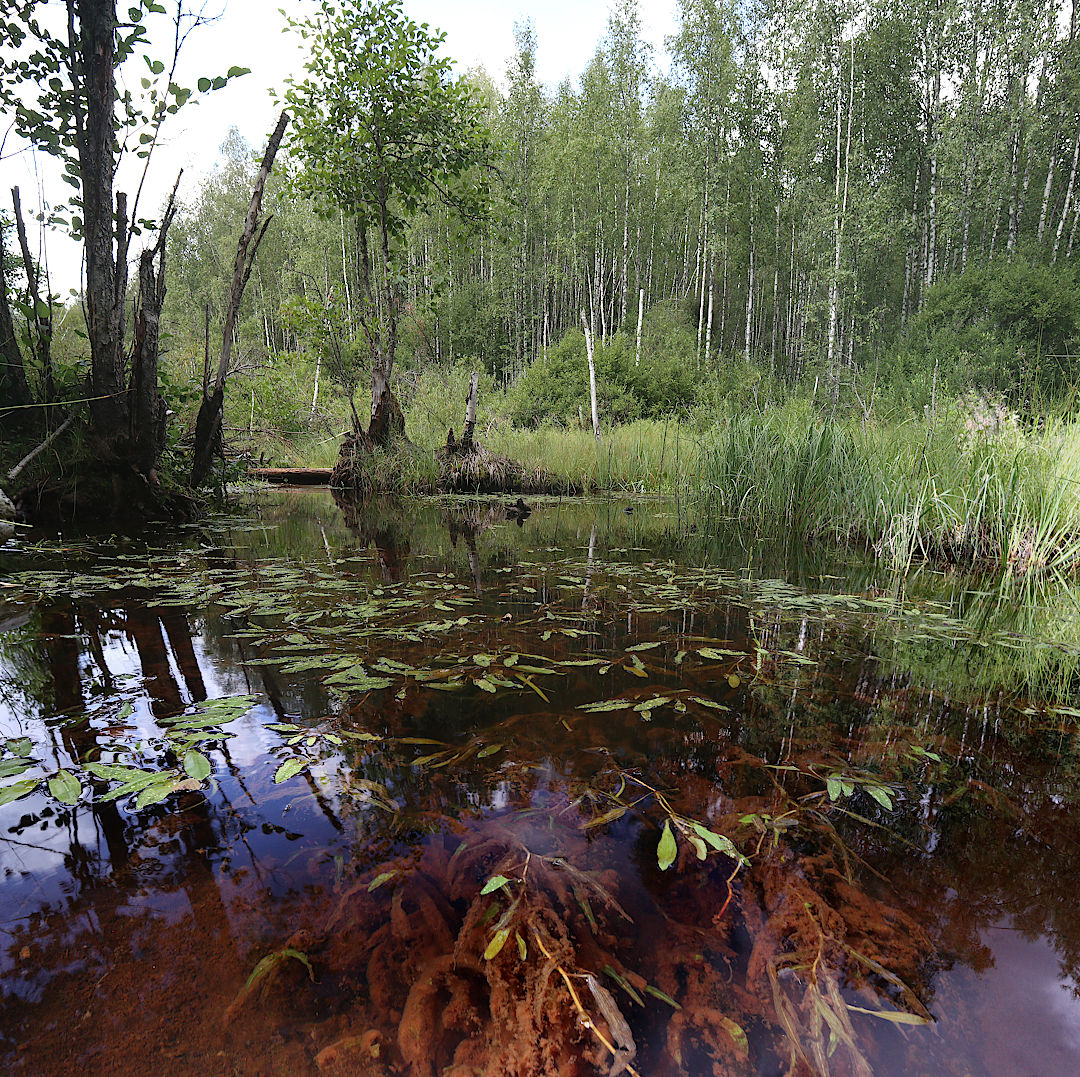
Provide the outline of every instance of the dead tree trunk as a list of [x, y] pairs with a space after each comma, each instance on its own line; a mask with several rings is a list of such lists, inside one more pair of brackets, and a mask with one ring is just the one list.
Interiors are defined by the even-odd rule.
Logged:
[[[0, 242], [0, 400], [7, 406], [22, 408], [31, 403], [31, 397], [25, 371], [23, 356], [16, 337], [14, 324], [7, 297], [7, 284], [3, 244]], [[1, 429], [22, 417], [17, 411], [14, 418], [4, 413]]]
[[27, 297], [31, 312], [28, 321], [33, 355], [41, 372], [41, 385], [43, 402], [50, 405], [56, 396], [52, 365], [51, 349], [53, 328], [51, 303], [48, 296], [41, 298], [37, 268], [31, 256], [24, 222], [19, 189], [16, 185], [11, 192], [16, 228], [22, 254], [27, 283]]
[[466, 412], [464, 429], [459, 445], [459, 451], [465, 453], [472, 451], [474, 444], [474, 436], [479, 376], [478, 371], [472, 371], [466, 402]]
[[229, 370], [235, 322], [246, 284], [251, 272], [257, 251], [271, 218], [260, 221], [263, 190], [289, 119], [288, 114], [282, 111], [267, 146], [256, 180], [243, 231], [239, 240], [229, 298], [225, 314], [221, 355], [213, 390], [203, 398], [197, 419], [191, 478], [191, 486], [199, 486], [208, 476], [213, 455], [221, 443], [224, 386]]
[[[154, 247], [144, 250], [140, 256], [138, 304], [136, 316], [132, 364], [131, 395], [132, 441], [135, 467], [146, 476], [155, 475], [155, 465], [165, 445], [165, 402], [158, 389], [159, 325], [165, 294], [165, 256], [167, 232], [176, 212], [175, 197], [179, 182], [178, 176], [168, 203]], [[159, 260], [156, 272], [154, 262], [156, 256]]]

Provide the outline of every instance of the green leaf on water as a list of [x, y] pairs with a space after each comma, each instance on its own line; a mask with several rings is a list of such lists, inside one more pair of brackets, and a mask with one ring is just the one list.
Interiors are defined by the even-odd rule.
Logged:
[[162, 780], [151, 783], [143, 787], [136, 797], [136, 808], [141, 809], [147, 806], [161, 802], [174, 790], [175, 782], [173, 777], [170, 773]]
[[827, 791], [830, 800], [834, 802], [840, 798], [842, 794], [842, 786], [840, 778], [830, 777], [827, 780]]
[[734, 689], [739, 687], [741, 681], [738, 675], [734, 673], [728, 675], [727, 680], [730, 687]]
[[496, 932], [485, 950], [483, 955], [485, 960], [491, 960], [495, 958], [502, 949], [509, 936], [510, 932], [509, 928], [505, 928]]
[[481, 677], [473, 680], [473, 684], [484, 691], [493, 694], [497, 692], [496, 686], [486, 677]]
[[50, 794], [56, 799], [65, 804], [72, 805], [76, 804], [81, 794], [81, 783], [70, 771], [63, 769], [49, 779], [48, 786]]
[[480, 892], [483, 895], [489, 894], [506, 886], [511, 881], [506, 876], [500, 875], [496, 875], [488, 880]]
[[888, 1021], [897, 1024], [921, 1026], [931, 1024], [932, 1020], [915, 1014], [899, 1011], [883, 1011], [873, 1010], [854, 1005], [846, 1004], [849, 1011], [861, 1013]]
[[502, 749], [503, 745], [500, 743], [496, 743], [485, 746], [477, 754], [477, 758], [484, 758], [493, 755]]
[[4, 779], [17, 776], [23, 774], [34, 765], [31, 761], [22, 757], [0, 761], [0, 779]]
[[25, 779], [8, 786], [0, 789], [0, 806], [7, 804], [27, 795], [35, 789], [39, 783], [38, 779]]
[[194, 749], [190, 749], [184, 754], [182, 764], [184, 771], [192, 778], [200, 782], [209, 777], [212, 768], [209, 760], [204, 754]]
[[675, 838], [671, 830], [669, 821], [665, 820], [661, 837], [657, 849], [657, 858], [659, 867], [663, 871], [668, 869], [675, 861], [677, 854], [677, 847]]
[[646, 651], [661, 646], [661, 641], [653, 641], [649, 642], [641, 643], [625, 648], [626, 652], [630, 653]]
[[297, 774], [309, 765], [309, 760], [305, 758], [293, 758], [287, 760], [278, 767], [275, 773], [273, 780], [275, 784], [279, 784], [289, 779]]

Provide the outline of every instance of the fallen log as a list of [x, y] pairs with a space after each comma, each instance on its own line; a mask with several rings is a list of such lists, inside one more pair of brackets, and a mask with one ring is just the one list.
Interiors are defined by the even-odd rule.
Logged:
[[249, 473], [252, 477], [275, 484], [284, 485], [324, 485], [329, 484], [332, 468], [273, 468], [261, 467], [249, 469]]

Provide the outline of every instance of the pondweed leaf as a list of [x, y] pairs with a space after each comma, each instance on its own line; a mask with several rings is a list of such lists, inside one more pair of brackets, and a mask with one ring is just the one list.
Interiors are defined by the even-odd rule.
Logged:
[[661, 646], [661, 641], [651, 641], [649, 642], [641, 643], [625, 648], [628, 653], [640, 652], [650, 650], [655, 648]]
[[175, 782], [173, 775], [168, 775], [162, 780], [153, 782], [143, 787], [137, 794], [135, 807], [139, 809], [162, 801], [174, 790]]
[[200, 782], [209, 777], [212, 768], [209, 759], [202, 753], [194, 749], [189, 749], [183, 756], [182, 765], [185, 772], [192, 778]]
[[72, 805], [76, 804], [81, 794], [81, 783], [70, 771], [63, 769], [49, 779], [48, 786], [50, 794], [56, 799], [65, 804]]
[[682, 1011], [682, 1006], [671, 997], [658, 988], [648, 984], [644, 987], [646, 992], [665, 1002], [677, 1011]]
[[868, 785], [865, 786], [866, 792], [887, 810], [891, 812], [893, 809], [893, 805], [889, 791], [882, 786]]
[[671, 830], [669, 821], [665, 820], [661, 837], [657, 849], [657, 858], [659, 867], [663, 871], [668, 869], [675, 861], [677, 854], [677, 847], [675, 838]]
[[616, 820], [624, 815], [627, 809], [623, 806], [618, 806], [588, 821], [584, 824], [586, 829], [604, 825], [608, 823]]
[[399, 871], [393, 870], [382, 872], [375, 876], [368, 886], [368, 892], [372, 892], [397, 875]]
[[8, 786], [0, 789], [0, 806], [7, 804], [27, 795], [37, 787], [38, 783], [38, 779], [25, 779]]
[[11, 759], [0, 761], [0, 779], [4, 779], [17, 776], [24, 773], [34, 764], [29, 760], [20, 756], [20, 758]]
[[309, 765], [309, 759], [296, 757], [287, 760], [278, 767], [275, 773], [273, 780], [275, 784], [279, 784], [289, 779], [297, 774]]
[[518, 948], [519, 956], [520, 960], [524, 961], [527, 957], [527, 946], [525, 941], [519, 932], [515, 931], [515, 936]]
[[931, 1024], [933, 1020], [915, 1014], [899, 1011], [883, 1011], [873, 1010], [854, 1005], [847, 1004], [847, 1008], [851, 1011], [861, 1013], [889, 1021], [896, 1024], [921, 1026]]
[[502, 949], [510, 933], [510, 928], [503, 928], [495, 933], [484, 952], [484, 960], [491, 960], [495, 958]]
[[496, 875], [489, 879], [485, 884], [481, 891], [481, 895], [489, 894], [506, 886], [511, 881], [506, 876], [500, 875]]

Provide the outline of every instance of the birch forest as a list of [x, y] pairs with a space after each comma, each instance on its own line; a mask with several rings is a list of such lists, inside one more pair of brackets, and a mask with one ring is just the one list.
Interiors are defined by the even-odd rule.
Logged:
[[[627, 416], [693, 404], [708, 382], [811, 392], [820, 404], [871, 406], [874, 396], [920, 407], [940, 391], [973, 387], [1018, 401], [1067, 392], [1075, 379], [1080, 141], [1080, 66], [1074, 9], [1051, 0], [904, 0], [900, 3], [679, 0], [679, 25], [663, 67], [644, 42], [636, 0], [614, 0], [606, 32], [581, 76], [549, 88], [536, 80], [536, 55], [559, 42], [538, 40], [529, 22], [515, 27], [516, 51], [505, 73], [468, 72], [483, 101], [501, 159], [489, 175], [492, 209], [482, 220], [463, 220], [434, 205], [413, 217], [400, 253], [406, 299], [401, 356], [406, 367], [476, 365], [501, 387], [519, 386], [567, 350], [584, 355], [581, 310], [610, 362], [665, 372], [651, 402], [628, 405]], [[276, 218], [260, 249], [239, 329], [241, 373], [304, 381], [313, 414], [329, 392], [365, 385], [367, 364], [357, 314], [362, 252], [372, 249], [346, 212], [299, 194], [297, 159], [282, 163], [267, 196]], [[220, 318], [222, 268], [229, 262], [259, 153], [237, 135], [225, 145], [224, 163], [185, 204], [169, 235], [171, 358], [199, 365], [205, 320]], [[548, 396], [517, 412], [527, 422], [563, 421]]]

